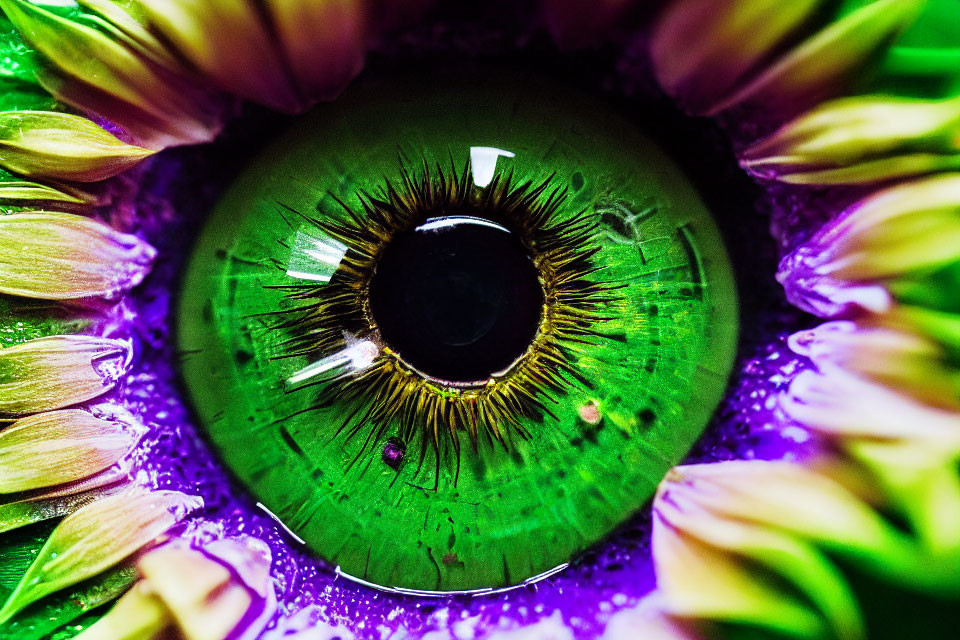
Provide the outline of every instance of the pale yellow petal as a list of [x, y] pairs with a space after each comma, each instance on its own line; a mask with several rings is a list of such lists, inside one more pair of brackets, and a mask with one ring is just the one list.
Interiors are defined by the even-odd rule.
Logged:
[[128, 170], [155, 152], [123, 142], [86, 118], [66, 113], [39, 111], [0, 111], [0, 165], [12, 172], [31, 177], [42, 177], [81, 182], [94, 182], [106, 179]]
[[128, 493], [104, 498], [87, 506], [64, 519], [53, 532], [24, 576], [0, 611], [0, 623], [5, 622], [22, 609], [45, 596], [95, 576], [115, 565], [151, 542], [183, 518], [186, 514], [202, 505], [199, 498], [172, 491]]
[[847, 167], [820, 169], [800, 169], [793, 171], [766, 174], [762, 176], [790, 184], [814, 186], [849, 185], [863, 185], [929, 174], [960, 170], [960, 154], [907, 153], [903, 155], [859, 162]]
[[238, 624], [252, 603], [251, 595], [241, 584], [231, 582], [231, 572], [223, 565], [206, 557], [199, 551], [169, 546], [145, 555], [138, 564], [141, 574], [171, 613], [183, 635], [190, 640], [223, 640]]
[[860, 378], [838, 368], [831, 368], [824, 372], [804, 371], [792, 381], [787, 394], [780, 401], [788, 416], [812, 429], [831, 436], [882, 439], [896, 439], [913, 438], [935, 442], [954, 451], [960, 446], [960, 413], [931, 406], [878, 383]]
[[823, 372], [837, 368], [888, 387], [904, 395], [908, 395], [932, 407], [960, 411], [960, 373], [948, 361], [948, 355], [938, 343], [922, 334], [886, 321], [886, 313], [852, 321], [834, 321], [794, 334], [789, 341], [792, 351], [809, 358]]
[[840, 571], [816, 548], [803, 540], [764, 526], [718, 516], [679, 496], [669, 494], [654, 504], [654, 511], [663, 522], [677, 532], [677, 536], [690, 536], [717, 549], [726, 551], [753, 562], [758, 569], [762, 567], [791, 585], [817, 607], [831, 626], [837, 637], [854, 640], [865, 637], [864, 625], [855, 598]]
[[711, 107], [705, 115], [715, 115], [735, 105], [748, 102], [795, 112], [800, 108], [837, 93], [843, 85], [916, 18], [926, 0], [876, 0], [829, 25], [821, 31], [786, 54], [731, 96]]
[[0, 349], [0, 415], [17, 416], [63, 408], [98, 397], [111, 389], [129, 364], [130, 346], [124, 341], [88, 336], [50, 336]]
[[771, 136], [755, 144], [740, 154], [742, 166], [761, 177], [805, 184], [854, 182], [861, 183], [876, 182], [960, 166], [960, 99], [938, 100], [923, 100], [883, 96], [860, 96], [828, 102], [785, 125]]
[[84, 207], [96, 205], [101, 202], [100, 198], [94, 194], [72, 187], [64, 185], [52, 185], [26, 181], [7, 181], [0, 183], [0, 202], [22, 206], [33, 206], [39, 203], [53, 203], [63, 205], [80, 205]]
[[68, 515], [102, 498], [129, 490], [129, 465], [123, 461], [117, 465], [83, 480], [39, 491], [30, 492], [27, 496], [0, 505], [0, 533], [6, 532], [39, 522]]
[[711, 0], [678, 0], [669, 4], [654, 29], [651, 45], [652, 59], [657, 78], [668, 94], [676, 98], [685, 109], [695, 113], [707, 112], [746, 81], [788, 39], [803, 28], [824, 4], [824, 0], [799, 0], [788, 2], [780, 0], [735, 0], [727, 2], [715, 2]]
[[728, 554], [681, 533], [655, 517], [653, 531], [652, 552], [656, 569], [658, 589], [666, 612], [681, 618], [703, 619], [765, 625], [778, 631], [799, 638], [821, 637], [826, 631], [825, 623], [810, 607], [783, 593], [781, 589]]
[[960, 580], [960, 484], [956, 471], [960, 456], [960, 448], [940, 448], [928, 441], [916, 440], [885, 442], [860, 440], [845, 443], [846, 449], [858, 460], [867, 465], [885, 492], [912, 524], [924, 546], [943, 565], [941, 572], [951, 577], [943, 582], [944, 587], [956, 586]]
[[801, 465], [784, 462], [750, 461], [731, 461], [722, 463], [680, 466], [673, 469], [661, 485], [661, 492], [681, 497], [717, 514], [770, 526], [836, 548], [869, 552], [879, 556], [900, 554], [904, 549], [902, 536], [883, 521], [877, 514], [843, 486]]
[[818, 272], [853, 281], [893, 277], [917, 270], [929, 270], [957, 260], [960, 253], [960, 174], [947, 174], [895, 186], [872, 195], [855, 205], [822, 239], [822, 243], [829, 246], [831, 260], [820, 267]]
[[21, 212], [0, 217], [0, 293], [49, 300], [64, 300], [97, 297], [113, 299], [140, 283], [149, 271], [156, 254], [155, 248], [135, 236], [118, 232], [99, 222], [79, 215], [50, 212]]
[[85, 20], [94, 20], [98, 26], [117, 40], [124, 42], [128, 47], [147, 59], [176, 74], [188, 73], [182, 64], [171, 52], [166, 45], [149, 30], [146, 17], [134, 1], [119, 2], [112, 0], [77, 0], [78, 4], [89, 12]]
[[80, 410], [62, 410], [39, 414], [20, 419], [0, 432], [0, 493], [10, 493], [37, 489], [84, 479], [106, 469], [119, 461], [134, 444], [137, 434], [116, 422], [98, 419], [88, 412]]
[[101, 617], [92, 625], [76, 636], [76, 640], [151, 640], [162, 638], [162, 632], [172, 624], [171, 614], [146, 582], [141, 581], [136, 584], [113, 605], [109, 612]]
[[206, 142], [214, 138], [222, 126], [222, 110], [216, 97], [189, 79], [145, 58], [125, 43], [90, 26], [58, 16], [52, 12], [23, 0], [0, 0], [0, 7], [26, 40], [44, 57], [47, 63], [36, 70], [37, 76], [43, 86], [62, 102], [96, 114], [120, 126], [142, 145], [155, 149], [173, 145]]
[[[270, 563], [269, 554], [263, 555], [257, 547], [263, 546], [259, 541], [224, 539], [211, 543], [202, 550], [193, 548], [183, 540], [176, 540], [145, 553], [138, 561], [137, 567], [142, 578], [127, 602], [122, 600], [95, 625], [79, 636], [79, 640], [97, 640], [134, 639], [142, 636], [129, 634], [132, 628], [149, 634], [165, 629], [167, 635], [188, 640], [223, 640], [236, 637], [255, 637], [267, 623], [272, 609], [266, 608], [267, 616], [251, 620], [246, 618], [255, 597], [265, 597], [268, 590], [272, 590], [269, 572]], [[228, 547], [237, 557], [223, 562], [208, 551], [215, 546], [224, 549]], [[245, 582], [251, 568], [260, 583], [252, 586]]]

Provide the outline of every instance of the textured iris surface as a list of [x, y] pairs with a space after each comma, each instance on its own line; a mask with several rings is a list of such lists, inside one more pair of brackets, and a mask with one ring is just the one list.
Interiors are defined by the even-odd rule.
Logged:
[[[133, 411], [150, 429], [136, 456], [144, 483], [203, 496], [208, 509], [184, 534], [200, 539], [249, 533], [268, 542], [274, 554], [273, 576], [282, 611], [303, 623], [314, 621], [343, 625], [361, 638], [415, 637], [435, 629], [450, 629], [458, 639], [476, 637], [493, 629], [533, 623], [548, 615], [572, 629], [576, 637], [596, 637], [614, 611], [634, 605], [655, 586], [649, 552], [649, 516], [643, 511], [565, 571], [534, 586], [480, 598], [421, 599], [382, 593], [339, 579], [328, 565], [291, 537], [231, 477], [198, 432], [182, 403], [183, 390], [177, 387], [170, 311], [180, 292], [179, 273], [193, 234], [239, 165], [279, 129], [275, 118], [248, 112], [216, 144], [203, 148], [172, 150], [111, 187], [110, 224], [140, 234], [160, 249], [160, 258], [150, 278], [91, 332], [132, 339], [138, 356], [133, 370], [110, 398]], [[682, 119], [656, 90], [640, 46], [622, 56], [619, 44], [583, 55], [562, 55], [530, 35], [531, 15], [520, 3], [494, 3], [484, 16], [450, 7], [450, 16], [422, 27], [399, 43], [389, 43], [369, 63], [374, 70], [416, 68], [441, 57], [462, 65], [480, 53], [519, 64], [533, 64], [545, 75], [556, 75], [588, 92], [602, 94], [639, 119], [696, 180], [723, 228], [738, 271], [744, 330], [731, 388], [690, 459], [697, 461], [791, 457], [804, 450], [807, 434], [776, 415], [775, 398], [802, 364], [784, 345], [782, 337], [811, 320], [787, 306], [773, 277], [777, 252], [766, 231], [766, 213], [772, 214], [776, 239], [788, 251], [845, 199], [783, 187], [763, 197], [740, 172], [722, 135], [704, 122]], [[70, 311], [51, 316], [50, 308], [4, 300], [0, 305], [0, 336], [5, 346], [39, 336], [80, 330], [87, 313]], [[0, 555], [20, 561], [4, 563], [0, 586], [8, 594], [48, 533], [32, 529], [4, 537]], [[20, 63], [24, 48], [5, 22], [3, 38], [13, 52], [3, 67], [4, 78], [15, 84], [18, 75], [31, 75]], [[48, 109], [52, 101], [28, 91], [18, 98], [9, 90], [10, 106]], [[79, 627], [72, 626], [55, 637], [71, 637]], [[749, 133], [755, 125], [749, 120], [737, 121]], [[79, 622], [86, 625], [100, 613]]]
[[[736, 304], [732, 273], [718, 231], [692, 186], [657, 147], [610, 113], [534, 78], [473, 74], [468, 83], [445, 79], [442, 90], [406, 81], [358, 88], [299, 123], [248, 170], [223, 198], [204, 229], [187, 272], [179, 319], [184, 378], [206, 432], [230, 468], [279, 519], [342, 572], [381, 586], [431, 591], [456, 591], [510, 586], [551, 570], [602, 539], [646, 502], [666, 470], [681, 460], [701, 432], [723, 394], [736, 343]], [[443, 437], [421, 466], [414, 450], [404, 464], [386, 464], [380, 452], [402, 434], [389, 425], [363, 425], [354, 437], [346, 436], [357, 423], [351, 404], [334, 401], [317, 406], [314, 386], [291, 391], [283, 382], [311, 362], [307, 356], [285, 357], [284, 335], [266, 315], [291, 305], [286, 295], [297, 274], [286, 266], [304, 220], [291, 218], [289, 209], [324, 218], [345, 205], [359, 207], [358, 191], [372, 192], [398, 176], [402, 162], [463, 166], [474, 147], [496, 147], [514, 156], [498, 158], [497, 172], [510, 173], [515, 184], [548, 182], [569, 194], [556, 214], [561, 221], [587, 210], [598, 222], [595, 263], [604, 267], [591, 277], [615, 287], [601, 309], [594, 343], [567, 355], [580, 381], [566, 375], [563, 391], [547, 392], [549, 413], [519, 418], [526, 440], [504, 427], [504, 447], [481, 436], [476, 452], [466, 433], [460, 433], [460, 461]], [[377, 269], [401, 268], [392, 256]], [[415, 440], [410, 449], [430, 445]]]

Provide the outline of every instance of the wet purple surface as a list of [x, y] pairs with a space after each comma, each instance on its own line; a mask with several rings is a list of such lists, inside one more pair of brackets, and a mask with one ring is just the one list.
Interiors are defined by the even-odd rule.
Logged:
[[[273, 576], [281, 613], [286, 617], [303, 610], [301, 623], [319, 621], [362, 638], [414, 638], [439, 629], [458, 639], [481, 638], [493, 629], [512, 628], [559, 615], [577, 638], [597, 637], [612, 614], [635, 604], [656, 585], [649, 552], [649, 513], [640, 514], [561, 573], [542, 582], [498, 595], [421, 599], [380, 592], [349, 582], [303, 547], [233, 481], [201, 437], [178, 388], [171, 322], [175, 309], [179, 271], [202, 217], [244, 157], [283, 122], [254, 112], [220, 142], [205, 149], [173, 150], [162, 154], [122, 186], [110, 214], [117, 228], [136, 231], [161, 250], [154, 272], [125, 302], [113, 333], [118, 337], [133, 335], [137, 357], [118, 398], [149, 427], [136, 456], [144, 481], [158, 488], [175, 489], [204, 497], [206, 509], [186, 527], [185, 534], [203, 539], [246, 534], [267, 542], [273, 555]], [[835, 209], [837, 202], [817, 194], [802, 196], [788, 188], [764, 194], [740, 174], [718, 132], [700, 121], [679, 135], [675, 156], [696, 148], [696, 158], [687, 166], [700, 183], [723, 228], [740, 275], [744, 335], [729, 392], [707, 432], [691, 453], [690, 462], [708, 462], [732, 459], [803, 457], [816, 448], [806, 431], [786, 421], [777, 406], [777, 397], [805, 364], [787, 349], [785, 336], [816, 321], [789, 307], [773, 277], [780, 254], [802, 240]], [[602, 80], [603, 92], [623, 95], [625, 106], [658, 114], [665, 110], [662, 97], [651, 95], [640, 64], [633, 61]], [[769, 237], [770, 220], [778, 241]], [[676, 114], [670, 115], [674, 123], [685, 121]]]

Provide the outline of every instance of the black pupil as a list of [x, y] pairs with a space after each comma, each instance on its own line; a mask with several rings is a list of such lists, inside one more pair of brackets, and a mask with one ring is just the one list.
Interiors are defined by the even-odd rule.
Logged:
[[371, 312], [385, 342], [408, 363], [426, 375], [449, 382], [478, 382], [506, 369], [524, 353], [537, 333], [544, 299], [536, 268], [520, 240], [506, 228], [484, 219], [466, 216], [448, 216], [429, 220], [415, 230], [399, 234], [385, 248], [370, 283]]

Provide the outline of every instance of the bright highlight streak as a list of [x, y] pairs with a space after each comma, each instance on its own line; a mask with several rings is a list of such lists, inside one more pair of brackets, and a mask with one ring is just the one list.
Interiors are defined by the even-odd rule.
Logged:
[[470, 147], [471, 164], [474, 184], [482, 188], [487, 186], [492, 182], [499, 157], [513, 158], [516, 155], [512, 152], [492, 147]]
[[332, 372], [338, 375], [364, 370], [370, 366], [379, 354], [379, 349], [375, 343], [369, 340], [352, 341], [351, 336], [347, 336], [348, 347], [340, 351], [308, 365], [291, 375], [286, 381], [287, 387], [296, 385], [306, 380]]
[[286, 273], [291, 277], [303, 280], [309, 280], [325, 283], [330, 281], [343, 259], [347, 251], [346, 245], [332, 238], [326, 237], [318, 237], [315, 230], [311, 229], [307, 231], [302, 229], [297, 232], [292, 249]]
[[504, 231], [509, 231], [504, 227], [486, 219], [470, 216], [450, 216], [439, 218], [430, 218], [422, 225], [416, 227], [415, 231], [430, 231], [453, 227], [459, 224], [468, 223], [484, 226]]
[[299, 536], [292, 530], [278, 517], [263, 504], [258, 502], [256, 506], [264, 511], [290, 535], [295, 540], [302, 545], [306, 545], [306, 541]]

